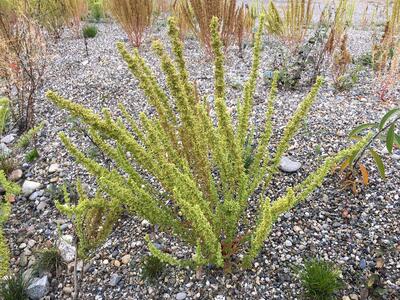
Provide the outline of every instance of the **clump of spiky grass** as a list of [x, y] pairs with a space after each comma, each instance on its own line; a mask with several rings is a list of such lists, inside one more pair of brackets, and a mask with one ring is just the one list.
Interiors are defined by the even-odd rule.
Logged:
[[44, 249], [38, 252], [37, 258], [35, 262], [34, 269], [36, 273], [40, 274], [44, 272], [49, 272], [51, 273], [59, 271], [63, 264], [63, 261], [60, 252], [57, 248], [53, 247], [52, 248]]
[[0, 298], [3, 300], [27, 300], [28, 298], [27, 292], [27, 288], [29, 284], [29, 280], [27, 280], [23, 277], [22, 273], [18, 273], [20, 274], [10, 276], [6, 276], [0, 284]]
[[155, 282], [164, 273], [166, 266], [166, 264], [157, 257], [156, 257], [152, 255], [147, 255], [149, 256], [144, 257], [142, 261], [142, 277], [150, 282]]
[[305, 263], [304, 268], [299, 271], [299, 275], [305, 294], [309, 299], [320, 300], [329, 300], [334, 298], [335, 293], [339, 291], [343, 286], [343, 282], [341, 278], [341, 273], [332, 263], [321, 260], [316, 259], [312, 259]]

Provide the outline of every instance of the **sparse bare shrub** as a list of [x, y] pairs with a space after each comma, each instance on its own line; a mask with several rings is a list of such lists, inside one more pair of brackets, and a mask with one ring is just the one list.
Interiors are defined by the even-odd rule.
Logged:
[[5, 14], [4, 10], [0, 16], [0, 76], [5, 79], [6, 95], [11, 101], [10, 111], [12, 116], [17, 124], [18, 128], [21, 133], [33, 127], [35, 123], [34, 114], [36, 94], [37, 90], [41, 87], [45, 66], [46, 46], [42, 31], [36, 21], [17, 12], [9, 11]]
[[31, 0], [30, 5], [30, 13], [31, 17], [35, 18], [50, 34], [56, 38], [60, 37], [66, 23], [68, 21], [67, 16], [68, 11], [67, 10], [66, 2], [57, 0]]
[[111, 15], [114, 17], [126, 33], [128, 37], [131, 42], [135, 47], [139, 47], [142, 43], [145, 31], [151, 24], [152, 20], [153, 8], [153, 1], [147, 0], [106, 0], [106, 6]]

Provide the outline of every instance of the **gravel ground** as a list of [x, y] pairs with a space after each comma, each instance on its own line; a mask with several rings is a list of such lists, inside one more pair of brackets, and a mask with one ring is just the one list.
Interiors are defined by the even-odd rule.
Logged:
[[[400, 162], [399, 157], [383, 154], [389, 177], [385, 182], [380, 179], [370, 160], [365, 161], [371, 172], [371, 184], [356, 195], [342, 189], [335, 174], [329, 177], [322, 188], [314, 192], [311, 197], [278, 220], [251, 270], [225, 274], [215, 269], [205, 269], [200, 275], [192, 270], [169, 267], [157, 284], [149, 284], [141, 278], [140, 261], [148, 252], [143, 237], [152, 230], [145, 220], [124, 216], [107, 242], [84, 267], [81, 299], [300, 299], [301, 287], [293, 269], [309, 257], [316, 256], [334, 262], [342, 271], [346, 286], [339, 296], [344, 299], [360, 299], [368, 276], [375, 271], [380, 274], [387, 292], [383, 299], [400, 299]], [[57, 223], [63, 234], [71, 234], [71, 225], [54, 207], [54, 196], [48, 189], [80, 178], [90, 186], [93, 181], [82, 167], [75, 164], [57, 137], [59, 131], [66, 131], [81, 148], [95, 155], [90, 143], [75, 129], [73, 120], [46, 100], [43, 95], [46, 90], [51, 89], [98, 112], [106, 106], [115, 114], [118, 101], [124, 103], [136, 118], [140, 111], [153, 112], [115, 48], [116, 41], [124, 40], [125, 36], [115, 24], [103, 23], [99, 25], [99, 35], [89, 42], [89, 57], [85, 56], [83, 40], [67, 32], [59, 42], [50, 49], [49, 66], [37, 106], [37, 118], [47, 123], [37, 142], [40, 157], [34, 164], [23, 164], [24, 179], [40, 182], [45, 189], [28, 197], [22, 197], [14, 204], [11, 217], [5, 229], [12, 253], [12, 270], [28, 270], [33, 265], [35, 251], [57, 241]], [[391, 106], [399, 105], [395, 101], [384, 103], [378, 101], [373, 92], [373, 79], [367, 69], [361, 73], [360, 81], [350, 92], [336, 93], [328, 80], [320, 92], [318, 98], [300, 132], [293, 140], [288, 155], [302, 163], [301, 169], [293, 174], [279, 173], [268, 191], [274, 198], [283, 193], [287, 187], [299, 182], [321, 163], [324, 157], [349, 145], [345, 135], [357, 124], [378, 120]], [[247, 47], [240, 58], [236, 49], [229, 49], [226, 60], [226, 74], [228, 89], [228, 103], [234, 114], [236, 104], [241, 95], [241, 88], [250, 68], [251, 54]], [[197, 82], [202, 95], [212, 95], [212, 67], [195, 40], [189, 38], [186, 42], [186, 54], [191, 78]], [[274, 141], [309, 88], [301, 88], [294, 91], [280, 90], [276, 105]], [[73, 283], [71, 263], [57, 278], [49, 275], [50, 287], [47, 299], [70, 299]], [[150, 41], [155, 38], [165, 39], [165, 21], [159, 21], [145, 42], [140, 51], [152, 67], [163, 84], [164, 79], [160, 72], [158, 63], [150, 49]], [[350, 48], [355, 58], [370, 49], [370, 32], [355, 31], [350, 34]], [[254, 120], [257, 128], [261, 124], [269, 88], [260, 78], [255, 98]], [[262, 59], [261, 74], [270, 69], [276, 42], [266, 37]], [[185, 255], [185, 247], [160, 233], [155, 233], [155, 240], [178, 255]], [[57, 170], [49, 170], [51, 165]]]

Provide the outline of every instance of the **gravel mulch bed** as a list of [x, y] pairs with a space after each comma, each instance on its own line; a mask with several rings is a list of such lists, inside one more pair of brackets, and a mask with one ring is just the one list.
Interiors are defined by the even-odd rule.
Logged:
[[[152, 230], [147, 222], [133, 217], [123, 216], [116, 230], [85, 267], [81, 299], [297, 299], [301, 297], [300, 284], [293, 267], [300, 265], [306, 258], [316, 256], [334, 262], [342, 271], [346, 286], [340, 296], [344, 299], [359, 299], [368, 276], [377, 269], [388, 292], [384, 299], [400, 299], [400, 156], [383, 154], [389, 178], [383, 182], [369, 159], [366, 163], [371, 171], [371, 184], [356, 195], [341, 189], [336, 175], [329, 176], [322, 188], [314, 192], [309, 199], [281, 217], [274, 226], [272, 232], [251, 270], [225, 274], [215, 269], [204, 269], [201, 275], [192, 270], [169, 267], [157, 284], [149, 284], [141, 278], [140, 261], [148, 252], [143, 237]], [[98, 112], [107, 106], [114, 115], [117, 111], [117, 104], [122, 101], [136, 118], [141, 110], [152, 114], [152, 108], [148, 106], [143, 94], [116, 50], [115, 43], [126, 37], [114, 23], [98, 24], [100, 34], [89, 42], [89, 57], [85, 57], [84, 42], [68, 33], [51, 49], [45, 81], [37, 106], [37, 118], [47, 123], [36, 144], [41, 157], [35, 163], [23, 165], [24, 178], [41, 183], [44, 189], [33, 197], [22, 197], [14, 204], [11, 217], [5, 229], [11, 247], [13, 271], [26, 270], [33, 264], [35, 251], [58, 240], [57, 226], [59, 225], [63, 234], [70, 234], [72, 225], [54, 207], [55, 193], [47, 190], [80, 178], [93, 190], [93, 181], [82, 167], [75, 164], [57, 137], [59, 131], [66, 131], [80, 148], [96, 156], [95, 150], [81, 134], [66, 113], [55, 108], [43, 95], [46, 90], [51, 89]], [[359, 83], [349, 92], [335, 93], [329, 81], [324, 85], [310, 114], [299, 133], [292, 142], [288, 155], [302, 163], [301, 169], [293, 174], [279, 173], [270, 187], [269, 194], [276, 196], [282, 194], [290, 186], [301, 181], [322, 162], [323, 158], [345, 147], [349, 142], [345, 135], [358, 124], [377, 120], [391, 107], [400, 102], [381, 103], [373, 95], [373, 80], [369, 71], [362, 71]], [[226, 75], [228, 90], [228, 103], [234, 114], [251, 62], [251, 51], [246, 47], [241, 58], [235, 49], [228, 50], [226, 61]], [[213, 90], [210, 62], [202, 52], [197, 41], [189, 38], [185, 43], [188, 65], [192, 79], [196, 81], [202, 95], [211, 95]], [[274, 142], [298, 104], [310, 88], [301, 88], [294, 91], [280, 90], [276, 102]], [[49, 299], [70, 299], [72, 290], [73, 280], [70, 266], [57, 277], [50, 278]], [[150, 40], [156, 38], [166, 40], [165, 21], [160, 21], [140, 50], [163, 84], [164, 78], [160, 72], [158, 61], [150, 50]], [[257, 129], [262, 122], [269, 88], [260, 77], [255, 98], [254, 120]], [[350, 37], [352, 55], [358, 56], [370, 49], [370, 33], [363, 31], [353, 31]], [[273, 39], [266, 38], [262, 59], [261, 74], [270, 69], [275, 48]], [[161, 234], [155, 234], [157, 242], [179, 255], [184, 255], [185, 248]], [[48, 171], [52, 164], [59, 167], [53, 174]]]

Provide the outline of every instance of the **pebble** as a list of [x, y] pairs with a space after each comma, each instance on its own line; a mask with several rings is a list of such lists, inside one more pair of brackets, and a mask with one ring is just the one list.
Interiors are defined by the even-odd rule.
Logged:
[[353, 300], [358, 300], [359, 298], [357, 294], [350, 294], [350, 299]]
[[50, 174], [60, 171], [60, 167], [59, 164], [55, 163], [53, 164], [51, 164], [48, 170], [48, 171]]
[[119, 260], [115, 260], [114, 262], [114, 266], [116, 267], [120, 267], [121, 266], [121, 262]]
[[284, 244], [285, 244], [286, 247], [292, 247], [292, 242], [290, 240], [286, 240]]
[[3, 143], [8, 144], [12, 143], [15, 139], [15, 134], [9, 134], [5, 136], [1, 139], [2, 144]]
[[293, 230], [297, 233], [298, 233], [302, 230], [301, 227], [300, 227], [296, 225], [293, 227]]
[[74, 290], [75, 289], [71, 286], [65, 286], [63, 289], [63, 293], [68, 294], [72, 294]]
[[0, 143], [0, 155], [4, 157], [9, 157], [11, 155], [12, 151], [7, 147], [5, 143]]
[[123, 278], [119, 275], [114, 273], [115, 274], [111, 274], [111, 277], [109, 282], [111, 286], [115, 287], [115, 285], [116, 287], [121, 280]]
[[37, 199], [39, 197], [43, 196], [44, 192], [44, 190], [38, 190], [40, 191], [36, 191], [32, 193], [29, 197], [29, 200], [33, 201]]
[[182, 300], [186, 299], [187, 295], [185, 292], [178, 292], [180, 293], [176, 294], [176, 300]]
[[28, 258], [26, 254], [24, 253], [22, 253], [19, 258], [19, 266], [24, 267], [26, 267], [28, 264]]
[[297, 171], [301, 168], [301, 163], [290, 159], [289, 157], [285, 156], [284, 155], [281, 159], [279, 166], [280, 169], [285, 172], [289, 173], [293, 173]]
[[43, 210], [47, 207], [47, 203], [44, 201], [43, 201], [39, 203], [36, 208], [38, 211], [42, 211]]
[[361, 259], [360, 263], [359, 264], [361, 269], [365, 269], [367, 266], [366, 260], [365, 259]]
[[129, 263], [131, 259], [131, 255], [127, 254], [128, 255], [124, 255], [121, 259], [121, 261], [123, 264], [127, 264]]
[[32, 195], [31, 194], [42, 186], [41, 183], [33, 181], [27, 180], [25, 180], [22, 186], [22, 193], [26, 196]]
[[21, 179], [23, 175], [23, 171], [21, 169], [17, 169], [12, 171], [8, 178], [9, 180], [15, 182]]
[[73, 237], [74, 236], [68, 235], [63, 235], [59, 240], [58, 244], [58, 248], [61, 256], [66, 263], [72, 262], [75, 258], [76, 252], [76, 247], [72, 245]]

